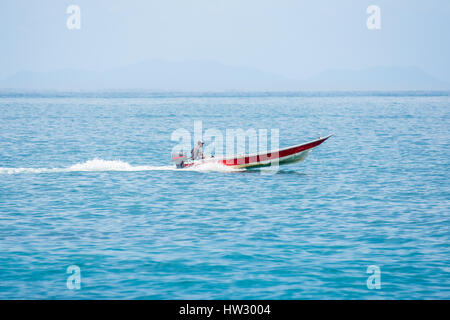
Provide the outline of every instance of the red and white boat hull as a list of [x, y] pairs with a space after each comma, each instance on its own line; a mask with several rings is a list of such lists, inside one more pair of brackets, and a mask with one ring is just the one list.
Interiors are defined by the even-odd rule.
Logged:
[[329, 136], [305, 143], [284, 148], [276, 151], [272, 151], [264, 153], [249, 155], [224, 158], [211, 158], [193, 161], [189, 161], [184, 164], [184, 167], [193, 167], [207, 163], [218, 163], [232, 168], [239, 169], [243, 168], [248, 169], [269, 166], [283, 165], [302, 161], [306, 158], [311, 150], [326, 141], [331, 135]]

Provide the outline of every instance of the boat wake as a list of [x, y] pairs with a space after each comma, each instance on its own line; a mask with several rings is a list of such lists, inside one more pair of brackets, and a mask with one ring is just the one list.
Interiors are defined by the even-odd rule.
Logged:
[[55, 173], [78, 172], [98, 172], [119, 171], [123, 172], [146, 171], [220, 171], [224, 172], [241, 171], [230, 168], [219, 163], [207, 163], [199, 165], [194, 168], [176, 169], [175, 166], [149, 166], [145, 165], [137, 166], [130, 165], [129, 163], [119, 160], [114, 160], [112, 161], [94, 158], [95, 159], [80, 163], [64, 168], [14, 168], [0, 167], [0, 174], [11, 174], [30, 173], [34, 174], [45, 173]]

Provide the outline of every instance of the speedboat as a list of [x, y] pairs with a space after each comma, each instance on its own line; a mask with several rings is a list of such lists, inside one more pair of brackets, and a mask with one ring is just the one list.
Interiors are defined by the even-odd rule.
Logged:
[[186, 155], [181, 154], [172, 158], [173, 162], [176, 164], [177, 168], [191, 168], [203, 165], [205, 164], [216, 163], [235, 169], [250, 169], [271, 166], [290, 164], [302, 161], [307, 157], [311, 150], [318, 146], [333, 135], [328, 135], [328, 136], [314, 140], [309, 142], [288, 147], [277, 150], [247, 155], [241, 155], [230, 157], [225, 157], [217, 158], [213, 157], [197, 160], [188, 159]]

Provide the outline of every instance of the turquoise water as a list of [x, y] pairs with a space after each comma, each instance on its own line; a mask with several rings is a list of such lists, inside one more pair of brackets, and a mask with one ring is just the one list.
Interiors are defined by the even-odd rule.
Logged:
[[[450, 218], [449, 149], [450, 97], [448, 93], [368, 93], [188, 94], [120, 93], [36, 94], [1, 93], [0, 103], [0, 298], [91, 299], [107, 298], [130, 299], [408, 299], [450, 298]], [[170, 168], [171, 133], [180, 127], [192, 131], [195, 120], [203, 121], [203, 129], [252, 128], [279, 128], [281, 147], [308, 141], [330, 133], [336, 134], [312, 152], [305, 162], [283, 167], [274, 175], [262, 172], [178, 171]], [[81, 271], [81, 290], [69, 290], [66, 285], [69, 265], [77, 265]], [[366, 284], [369, 265], [379, 266], [381, 273], [381, 289], [369, 289]]]

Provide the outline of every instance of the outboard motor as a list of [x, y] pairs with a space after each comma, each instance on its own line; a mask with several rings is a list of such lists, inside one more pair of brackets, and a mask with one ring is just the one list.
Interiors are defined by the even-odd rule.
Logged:
[[177, 169], [178, 168], [184, 168], [185, 161], [187, 160], [187, 156], [182, 152], [179, 152], [177, 156], [177, 154], [173, 154], [172, 156], [172, 160], [175, 164]]

